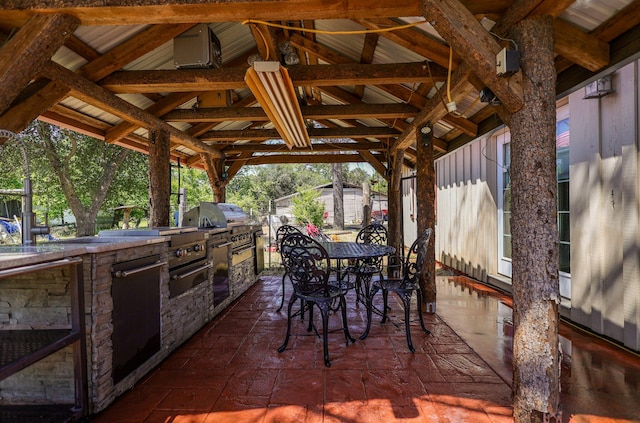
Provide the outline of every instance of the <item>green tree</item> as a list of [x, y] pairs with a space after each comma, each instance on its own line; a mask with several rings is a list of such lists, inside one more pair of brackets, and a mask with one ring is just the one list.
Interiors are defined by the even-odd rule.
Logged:
[[319, 228], [323, 226], [323, 217], [326, 203], [319, 201], [320, 193], [321, 192], [311, 189], [300, 190], [298, 195], [293, 198], [293, 207], [292, 211], [297, 224], [301, 225], [304, 224], [311, 223]]
[[[40, 217], [47, 214], [51, 217], [62, 217], [64, 212], [70, 209], [76, 219], [77, 236], [94, 235], [96, 218], [100, 210], [112, 211], [113, 207], [124, 204], [138, 206], [144, 208], [148, 207], [147, 181], [148, 167], [146, 156], [118, 146], [106, 144], [102, 141], [41, 122], [36, 121], [19, 136], [21, 144], [26, 148], [34, 194], [34, 208]], [[22, 188], [25, 173], [18, 141], [12, 141], [10, 146], [4, 148], [0, 161], [5, 171], [0, 179], [3, 187]], [[5, 150], [14, 150], [6, 155]]]

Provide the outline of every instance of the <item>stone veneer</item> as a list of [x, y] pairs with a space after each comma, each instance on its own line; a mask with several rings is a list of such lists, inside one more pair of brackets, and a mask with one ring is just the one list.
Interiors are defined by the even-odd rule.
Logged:
[[[112, 378], [112, 341], [113, 325], [112, 320], [113, 302], [111, 294], [112, 277], [111, 272], [112, 265], [158, 254], [165, 263], [168, 258], [168, 243], [164, 242], [83, 255], [82, 272], [84, 280], [84, 295], [87, 359], [88, 414], [94, 414], [104, 409], [168, 356], [174, 350], [249, 288], [256, 280], [253, 260], [247, 260], [229, 269], [230, 297], [214, 309], [212, 278], [210, 273], [208, 280], [174, 298], [169, 299], [168, 266], [164, 265], [160, 271], [161, 350], [115, 385]], [[58, 268], [35, 280], [32, 275], [0, 281], [0, 329], [70, 328], [69, 274], [67, 268]], [[74, 386], [72, 348], [68, 347], [0, 382], [0, 404], [70, 403], [74, 402]]]
[[[0, 330], [28, 330], [71, 329], [70, 275], [68, 267], [59, 267], [7, 278], [0, 280]], [[0, 382], [0, 405], [27, 404], [74, 403], [73, 349], [71, 345], [50, 355]]]

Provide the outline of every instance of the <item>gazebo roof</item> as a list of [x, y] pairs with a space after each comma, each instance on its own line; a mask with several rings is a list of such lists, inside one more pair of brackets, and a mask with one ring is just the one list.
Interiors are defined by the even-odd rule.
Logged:
[[[38, 0], [4, 0], [0, 6], [0, 39], [5, 38], [0, 54], [0, 128], [18, 133], [36, 118], [142, 152], [148, 152], [150, 128], [170, 133], [172, 158], [190, 166], [205, 167], [207, 158], [219, 160], [230, 178], [244, 165], [297, 162], [367, 162], [383, 175], [390, 165], [390, 151], [405, 149], [405, 164], [414, 167], [416, 130], [430, 126], [436, 155], [448, 153], [501, 124], [500, 110], [515, 111], [523, 101], [519, 90], [521, 72], [498, 76], [496, 70], [499, 51], [507, 49], [509, 63], [517, 46], [508, 36], [510, 28], [524, 18], [540, 14], [553, 15], [558, 97], [596, 79], [634, 58], [640, 50], [640, 0], [554, 1], [407, 1], [399, 2], [360, 0], [248, 1], [120, 0], [106, 1]], [[245, 82], [246, 71], [255, 55], [284, 62], [285, 51], [294, 52], [300, 64], [286, 65], [311, 146], [288, 148]], [[203, 64], [198, 61], [206, 52], [190, 50], [203, 46], [188, 39], [203, 28], [210, 31], [221, 50], [221, 63]], [[503, 103], [487, 102], [487, 88]]]

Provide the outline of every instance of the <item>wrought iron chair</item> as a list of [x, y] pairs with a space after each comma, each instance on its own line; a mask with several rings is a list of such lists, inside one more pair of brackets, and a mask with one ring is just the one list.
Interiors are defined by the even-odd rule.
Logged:
[[349, 333], [347, 322], [346, 303], [343, 289], [329, 283], [329, 278], [331, 270], [329, 257], [325, 249], [315, 240], [303, 234], [291, 234], [284, 237], [281, 246], [281, 252], [286, 271], [294, 288], [288, 304], [286, 337], [282, 345], [277, 350], [282, 353], [287, 347], [291, 332], [292, 308], [297, 299], [301, 299], [309, 309], [309, 326], [308, 331], [312, 331], [313, 321], [313, 309], [316, 305], [321, 313], [324, 360], [326, 367], [330, 366], [328, 347], [328, 320], [330, 311], [335, 309], [331, 305], [337, 301], [342, 317], [343, 330], [347, 344], [356, 340]]
[[[366, 258], [358, 260], [349, 270], [356, 274], [356, 292], [357, 302], [362, 302], [363, 297], [366, 299], [369, 294], [369, 289], [372, 278], [377, 274], [382, 279], [383, 261], [383, 256], [372, 258]], [[387, 245], [388, 241], [388, 230], [381, 224], [377, 223], [373, 223], [361, 229], [356, 237], [356, 242], [374, 244]], [[366, 292], [363, 292], [363, 284]]]
[[[280, 252], [283, 265], [285, 260], [282, 257], [281, 243], [285, 236], [295, 233], [302, 233], [299, 229], [293, 226], [289, 225], [282, 225], [277, 229], [276, 234], [276, 249]], [[277, 310], [279, 312], [282, 308], [284, 304], [285, 294], [285, 282], [287, 277], [287, 273], [285, 268], [285, 272], [282, 278], [282, 296], [280, 305]]]
[[416, 292], [419, 320], [420, 324], [422, 328], [427, 334], [431, 333], [425, 326], [422, 313], [422, 294], [419, 282], [419, 276], [422, 271], [426, 257], [427, 249], [432, 233], [432, 228], [428, 228], [413, 243], [407, 255], [403, 264], [403, 274], [402, 278], [383, 278], [372, 281], [371, 291], [367, 299], [368, 304], [367, 311], [367, 327], [360, 339], [365, 339], [368, 335], [371, 323], [373, 298], [378, 291], [382, 290], [384, 303], [382, 320], [381, 323], [385, 323], [387, 319], [387, 305], [389, 292], [394, 292], [403, 300], [405, 319], [405, 327], [407, 342], [409, 348], [411, 352], [415, 352], [411, 337], [410, 328], [410, 306], [412, 295]]

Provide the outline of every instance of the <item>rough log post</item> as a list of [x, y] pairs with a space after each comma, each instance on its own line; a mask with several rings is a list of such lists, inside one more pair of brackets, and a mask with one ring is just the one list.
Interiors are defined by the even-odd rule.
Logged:
[[74, 31], [80, 23], [76, 17], [60, 14], [52, 15], [34, 15], [0, 50], [0, 90], [0, 115], [4, 112], [15, 98], [38, 73], [45, 63], [48, 63], [51, 57]]
[[229, 181], [222, 178], [225, 164], [224, 159], [214, 159], [211, 155], [202, 153], [200, 155], [203, 162], [205, 171], [206, 171], [212, 191], [214, 202], [226, 202], [226, 185]]
[[391, 276], [393, 271], [399, 269], [398, 266], [401, 264], [403, 248], [403, 242], [401, 220], [401, 174], [404, 155], [404, 150], [397, 150], [393, 157], [391, 171], [391, 177], [389, 181], [388, 196], [388, 221], [389, 245], [393, 246], [396, 250], [396, 254], [389, 257], [389, 272]]
[[514, 342], [513, 350], [514, 382], [514, 422], [542, 422], [544, 417], [557, 418], [559, 404], [560, 370], [558, 330], [558, 314], [559, 300], [556, 162], [555, 127], [555, 89], [556, 75], [554, 64], [552, 17], [538, 16], [520, 22], [513, 28], [512, 36], [521, 51], [525, 101], [522, 110], [512, 114], [511, 120], [512, 234], [512, 263]]
[[170, 225], [170, 137], [168, 132], [163, 130], [150, 130], [149, 151], [149, 191], [151, 215], [150, 216], [150, 227], [154, 228], [159, 227], [166, 227]]
[[343, 188], [342, 167], [342, 163], [333, 163], [332, 166], [333, 188], [334, 210], [334, 214], [333, 225], [334, 229], [344, 229], [344, 197]]
[[432, 139], [433, 132], [426, 134], [417, 129], [416, 134], [416, 146], [417, 150], [416, 165], [416, 206], [418, 235], [428, 228], [434, 228], [427, 250], [426, 261], [423, 272], [420, 276], [419, 283], [424, 296], [424, 311], [431, 313], [436, 312], [435, 248], [435, 180], [434, 157]]
[[371, 193], [370, 186], [368, 182], [364, 182], [362, 186], [363, 194], [362, 198], [363, 212], [362, 227], [365, 227], [371, 224]]

